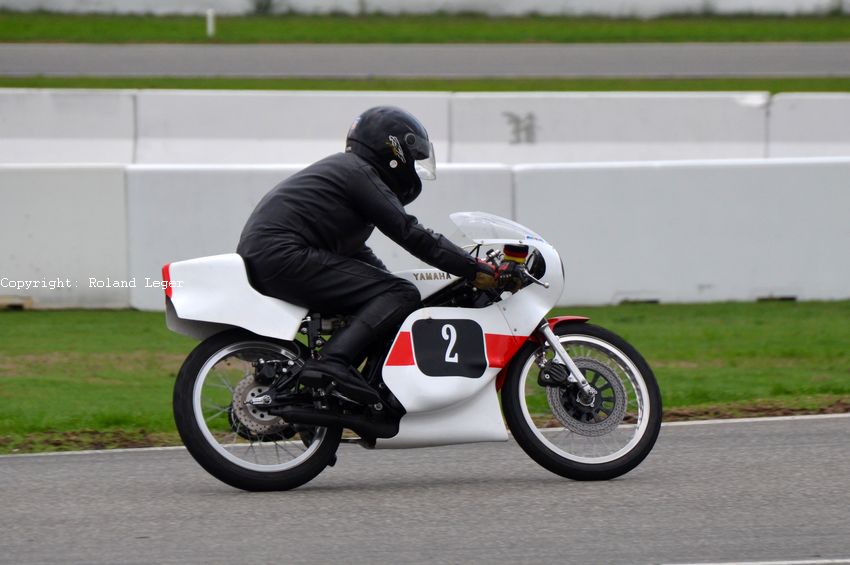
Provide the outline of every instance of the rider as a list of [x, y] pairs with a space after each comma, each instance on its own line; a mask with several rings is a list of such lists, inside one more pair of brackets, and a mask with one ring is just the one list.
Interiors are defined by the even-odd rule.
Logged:
[[254, 286], [263, 293], [322, 313], [352, 315], [348, 325], [335, 333], [321, 351], [321, 360], [308, 360], [300, 375], [304, 384], [319, 384], [329, 378], [343, 396], [368, 405], [381, 401], [377, 393], [352, 366], [370, 344], [394, 331], [422, 300], [414, 284], [391, 274], [365, 243], [375, 227], [419, 259], [459, 277], [467, 278], [480, 288], [494, 288], [497, 275], [490, 264], [474, 258], [441, 235], [427, 229], [403, 209], [422, 192], [421, 178], [435, 179], [435, 155], [426, 130], [414, 116], [399, 108], [384, 106], [369, 109], [356, 118], [347, 135], [345, 152], [326, 157], [280, 183], [260, 201], [245, 225], [236, 251], [243, 257]]

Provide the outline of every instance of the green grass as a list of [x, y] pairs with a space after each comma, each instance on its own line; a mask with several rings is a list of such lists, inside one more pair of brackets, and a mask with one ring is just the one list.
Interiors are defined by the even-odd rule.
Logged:
[[788, 92], [850, 92], [850, 77], [786, 78], [731, 78], [678, 80], [674, 79], [448, 79], [263, 79], [241, 78], [207, 78], [59, 77], [31, 76], [27, 77], [0, 77], [0, 88], [177, 89], [290, 90], [369, 90], [392, 91], [448, 91], [452, 92], [493, 91], [513, 92], [534, 91], [751, 91]]
[[40, 450], [58, 446], [86, 447], [99, 444], [104, 437], [87, 437], [93, 431], [111, 433], [118, 445], [126, 444], [128, 438], [155, 433], [173, 434], [174, 428], [169, 406], [170, 391], [180, 363], [193, 346], [193, 341], [169, 332], [164, 326], [162, 314], [127, 311], [64, 311], [60, 312], [0, 312], [0, 396], [4, 409], [0, 415], [0, 452], [20, 447], [24, 450]]
[[[491, 18], [480, 16], [369, 16], [365, 17], [315, 16], [220, 17], [217, 21], [217, 37], [211, 42], [222, 43], [539, 43], [742, 41], [839, 41], [850, 39], [850, 18], [839, 15], [820, 17], [672, 17], [651, 20], [547, 17]], [[205, 20], [201, 17], [173, 17], [51, 14], [0, 12], [0, 42], [75, 42], [98, 43], [159, 42], [210, 43], [205, 34]]]
[[[0, 313], [0, 452], [163, 444], [177, 442], [171, 414], [171, 389], [179, 366], [195, 342], [167, 331], [162, 314], [127, 311], [38, 311]], [[667, 415], [703, 417], [850, 409], [850, 301], [798, 303], [738, 303], [703, 305], [635, 305], [569, 308], [568, 312], [590, 316], [592, 321], [624, 336], [644, 354], [657, 374]]]

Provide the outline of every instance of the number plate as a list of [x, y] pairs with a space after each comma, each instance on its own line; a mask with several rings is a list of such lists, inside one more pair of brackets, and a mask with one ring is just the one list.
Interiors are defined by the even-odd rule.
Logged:
[[414, 322], [411, 331], [416, 363], [422, 373], [432, 377], [457, 376], [472, 378], [481, 378], [487, 366], [485, 350], [484, 334], [480, 325], [474, 321], [465, 319], [449, 320], [426, 319]]

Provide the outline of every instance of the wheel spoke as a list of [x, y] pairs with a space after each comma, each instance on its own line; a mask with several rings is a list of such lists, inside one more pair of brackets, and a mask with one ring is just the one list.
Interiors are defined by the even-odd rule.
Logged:
[[233, 393], [233, 386], [225, 379], [223, 375], [218, 375], [220, 382], [223, 386], [225, 388], [231, 393]]
[[225, 407], [218, 409], [215, 413], [209, 416], [205, 417], [205, 421], [208, 422], [216, 418], [220, 415], [226, 412], [227, 412], [229, 407]]

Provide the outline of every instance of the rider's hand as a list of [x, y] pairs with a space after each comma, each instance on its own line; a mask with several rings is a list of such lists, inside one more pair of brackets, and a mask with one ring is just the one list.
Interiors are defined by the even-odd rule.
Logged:
[[473, 280], [472, 283], [476, 288], [487, 290], [494, 289], [497, 287], [498, 279], [496, 269], [489, 263], [478, 258], [477, 265], [477, 271]]
[[500, 288], [515, 293], [519, 291], [523, 286], [523, 282], [520, 275], [518, 264], [512, 261], [503, 261], [498, 269], [497, 276], [498, 284]]

